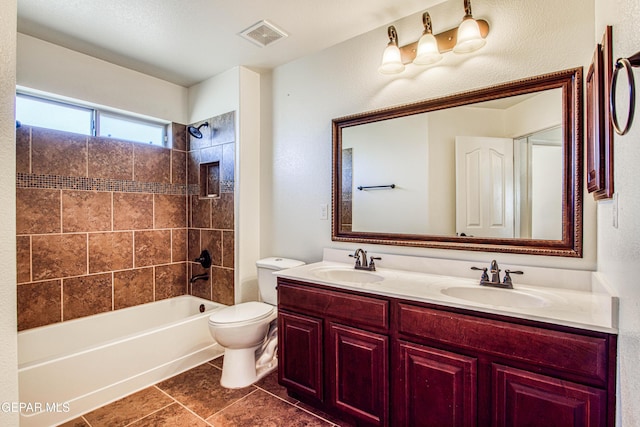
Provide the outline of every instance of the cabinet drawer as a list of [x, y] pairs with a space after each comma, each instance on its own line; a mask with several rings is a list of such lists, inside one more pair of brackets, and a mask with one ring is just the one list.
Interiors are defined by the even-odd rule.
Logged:
[[349, 321], [360, 326], [368, 326], [377, 328], [388, 329], [389, 325], [389, 302], [384, 300], [311, 287], [284, 281], [283, 279], [278, 279], [278, 301], [279, 307], [292, 310], [297, 312], [313, 314], [323, 317], [329, 317]]
[[461, 348], [475, 350], [483, 353], [543, 366], [565, 373], [584, 378], [605, 386], [607, 378], [607, 338], [599, 338], [521, 325], [512, 324], [502, 321], [485, 319], [405, 304], [399, 304], [399, 330], [400, 334], [448, 344]]

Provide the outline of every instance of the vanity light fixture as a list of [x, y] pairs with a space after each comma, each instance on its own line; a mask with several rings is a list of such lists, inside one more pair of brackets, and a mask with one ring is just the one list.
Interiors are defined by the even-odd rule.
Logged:
[[398, 46], [397, 33], [394, 26], [388, 26], [388, 32], [389, 42], [383, 53], [382, 63], [378, 69], [381, 74], [394, 74], [402, 72], [405, 67], [401, 59], [401, 54]]
[[402, 72], [405, 64], [411, 63], [421, 66], [433, 65], [442, 59], [442, 54], [451, 51], [462, 54], [472, 52], [481, 48], [486, 44], [486, 37], [489, 32], [489, 26], [486, 20], [475, 20], [472, 15], [470, 0], [464, 0], [465, 15], [461, 23], [458, 27], [433, 35], [431, 18], [428, 12], [424, 12], [422, 16], [424, 28], [423, 34], [418, 41], [399, 47], [397, 32], [394, 26], [388, 26], [389, 43], [383, 54], [383, 59], [379, 71], [384, 74], [394, 74]]
[[412, 63], [419, 65], [430, 65], [442, 60], [442, 55], [439, 50], [437, 41], [435, 37], [432, 33], [432, 25], [430, 16], [428, 12], [424, 12], [422, 18], [424, 27], [424, 31], [418, 42], [416, 56]]

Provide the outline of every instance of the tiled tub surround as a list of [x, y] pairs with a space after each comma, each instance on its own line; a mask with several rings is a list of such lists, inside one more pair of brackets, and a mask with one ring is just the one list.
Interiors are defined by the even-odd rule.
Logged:
[[[226, 304], [233, 303], [233, 226], [233, 175], [234, 139], [222, 145], [210, 138], [188, 152], [185, 125], [173, 124], [171, 128], [172, 149], [25, 126], [17, 129], [16, 163], [17, 167], [17, 222], [18, 330], [26, 329], [141, 304], [188, 293], [188, 275], [200, 273], [198, 264], [190, 263], [205, 247], [212, 253], [211, 281], [197, 283], [192, 292], [198, 296]], [[215, 150], [225, 154], [227, 161], [221, 163], [226, 185], [220, 199], [200, 200], [198, 196], [198, 181], [188, 179], [187, 164], [195, 170], [200, 158], [212, 157]]]
[[[235, 114], [231, 112], [205, 120], [210, 126], [200, 128], [204, 138], [197, 139], [187, 134], [189, 141], [188, 161], [189, 207], [188, 254], [190, 276], [205, 272], [201, 266], [193, 261], [205, 248], [211, 253], [213, 264], [209, 271], [209, 280], [201, 280], [194, 283], [191, 290], [193, 295], [228, 305], [234, 304], [234, 193], [235, 159]], [[201, 183], [200, 164], [206, 164], [218, 162], [220, 175], [217, 180], [220, 186], [219, 197], [213, 198], [201, 198], [199, 190]], [[196, 127], [205, 122], [194, 123]]]

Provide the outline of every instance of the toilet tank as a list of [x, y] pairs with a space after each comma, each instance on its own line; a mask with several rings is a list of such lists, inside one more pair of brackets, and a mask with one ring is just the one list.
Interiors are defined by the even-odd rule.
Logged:
[[306, 264], [302, 261], [278, 257], [269, 257], [257, 261], [256, 263], [258, 274], [258, 283], [260, 295], [263, 302], [273, 305], [277, 305], [277, 295], [276, 290], [277, 278], [272, 272], [296, 267]]

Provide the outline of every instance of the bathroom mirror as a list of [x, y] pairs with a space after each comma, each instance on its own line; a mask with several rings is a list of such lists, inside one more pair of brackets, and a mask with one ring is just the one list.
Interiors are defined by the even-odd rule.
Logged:
[[582, 68], [575, 68], [421, 102], [333, 119], [332, 239], [336, 241], [576, 257], [582, 256]]

